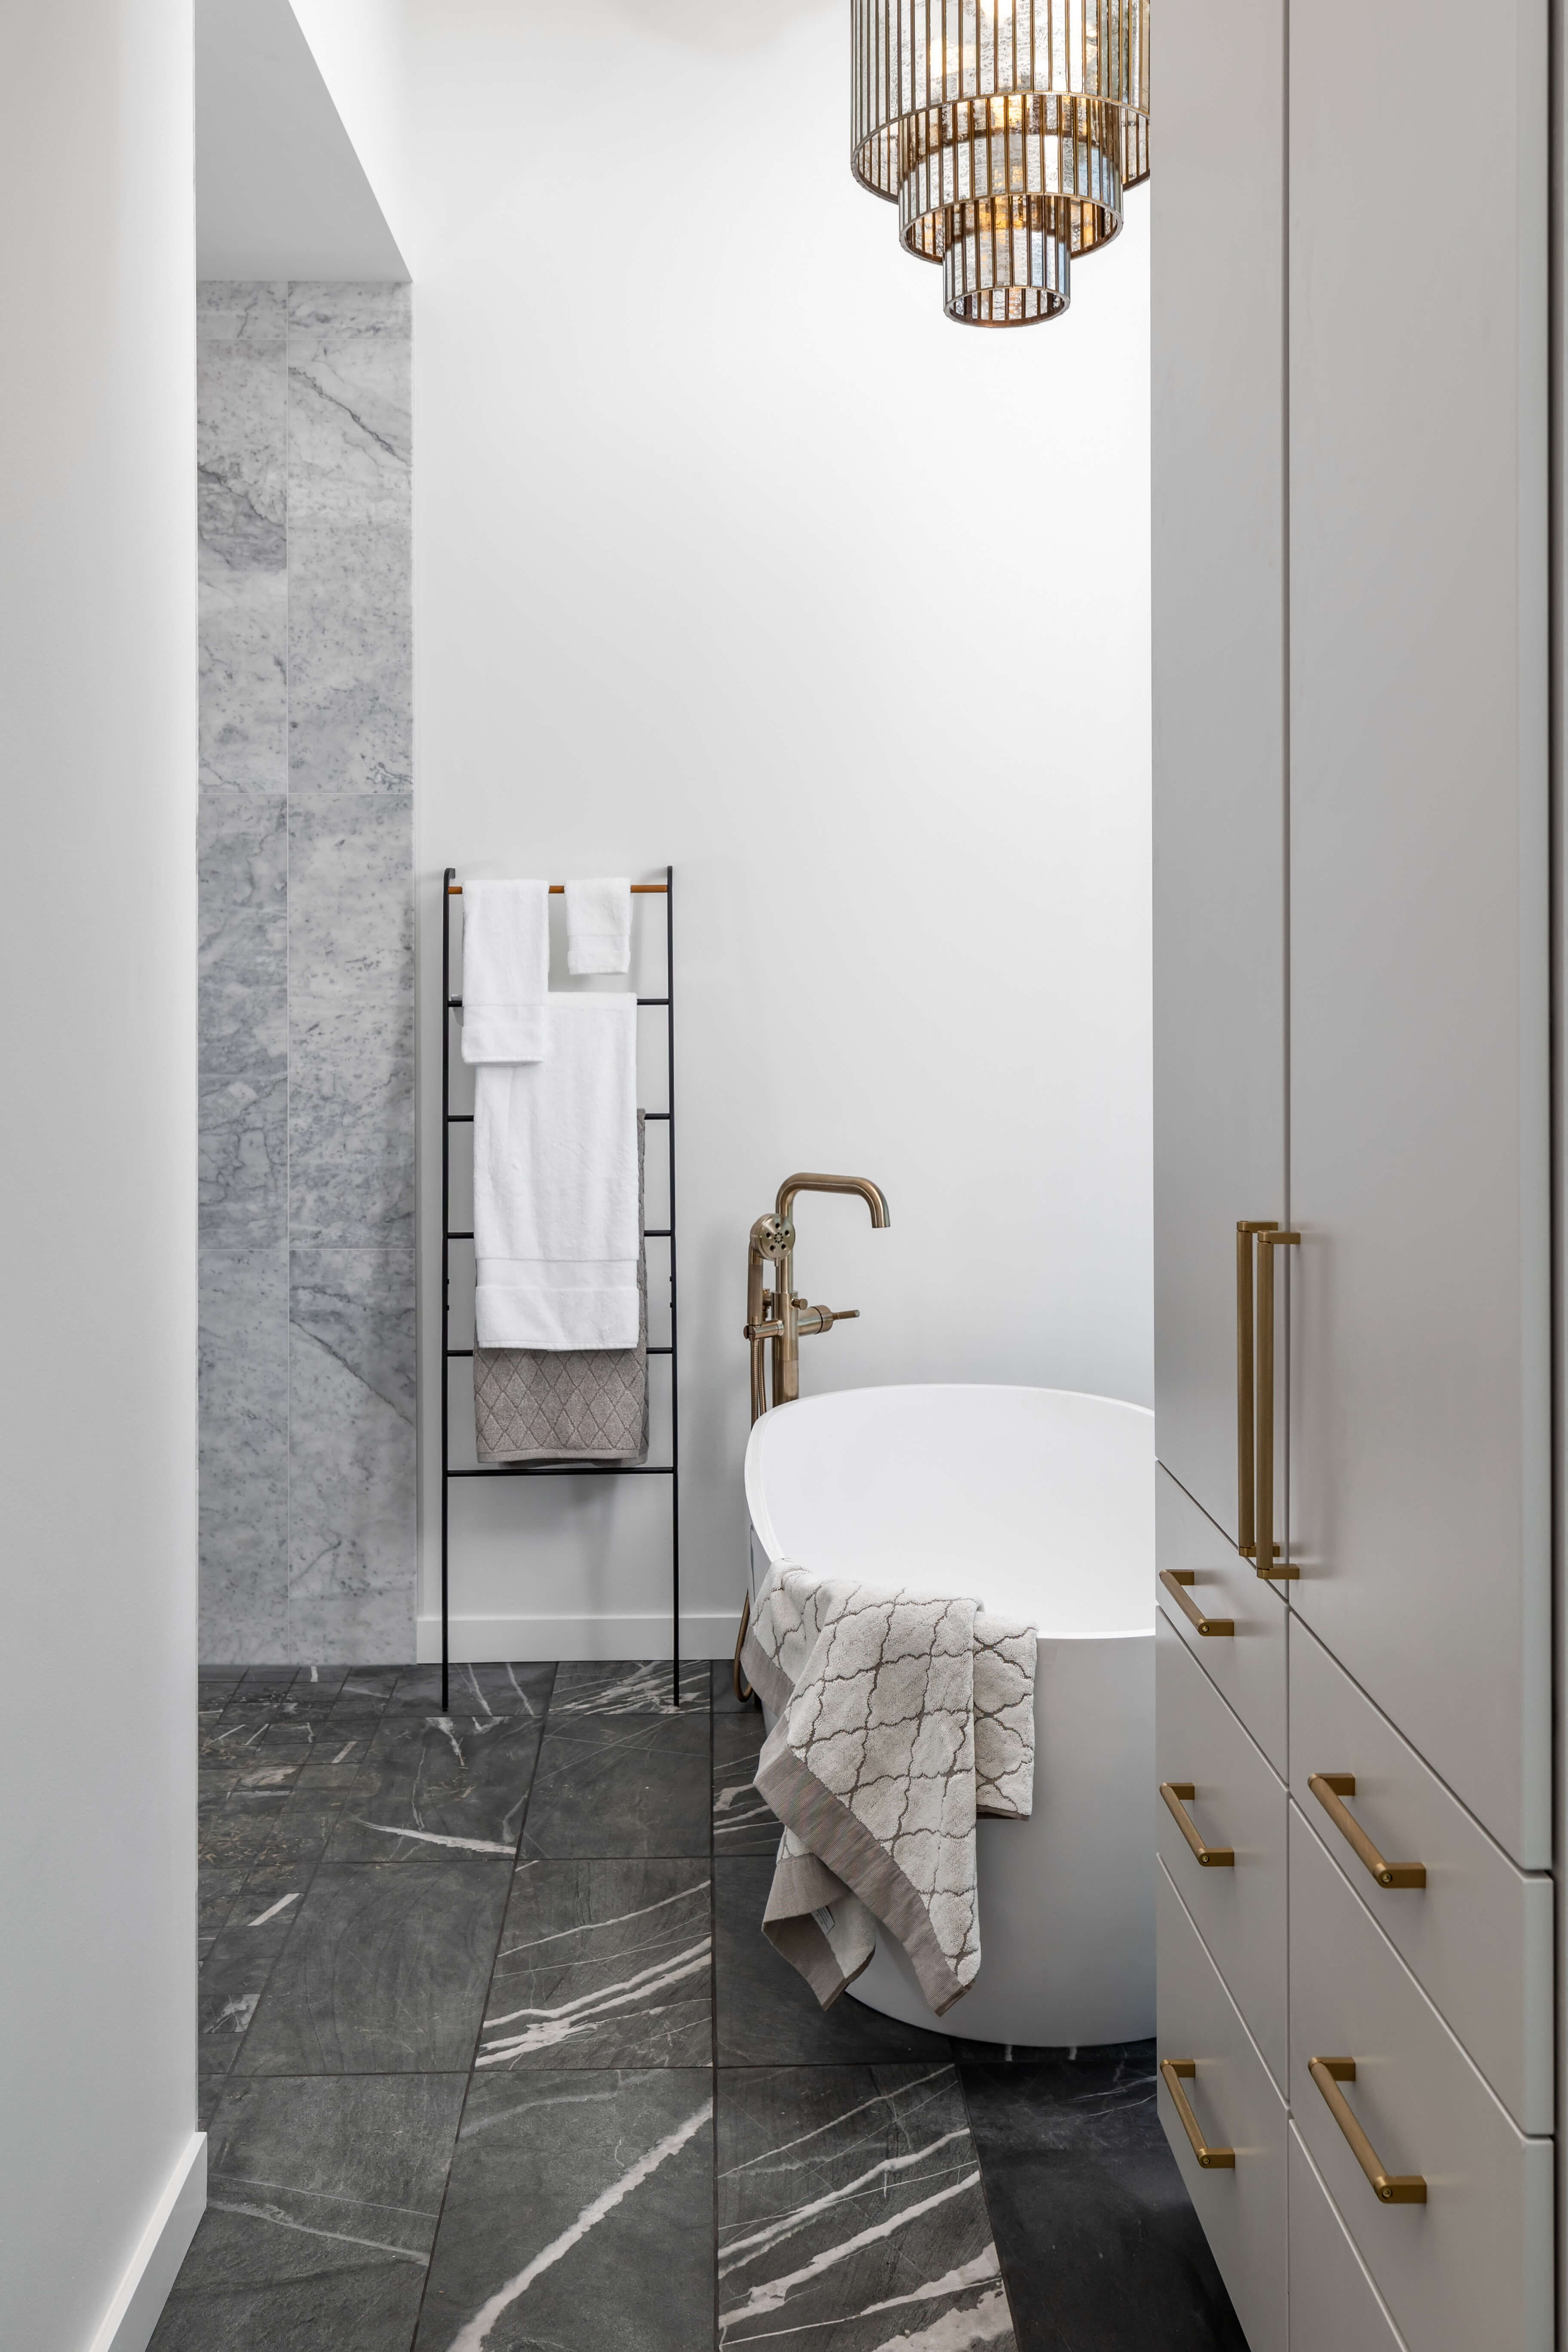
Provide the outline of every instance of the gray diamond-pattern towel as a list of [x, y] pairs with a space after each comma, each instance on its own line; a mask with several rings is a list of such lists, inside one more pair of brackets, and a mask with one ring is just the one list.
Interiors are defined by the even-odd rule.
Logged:
[[979, 1816], [1027, 1819], [1033, 1797], [1035, 1629], [990, 1616], [976, 1601], [879, 1589], [774, 1562], [760, 1588], [741, 1659], [751, 1683], [777, 1718], [762, 1751], [754, 1784], [784, 1825], [763, 1930], [828, 2006], [871, 1958], [879, 1922], [902, 1945], [931, 2008], [940, 2015], [972, 1987], [981, 1964], [974, 1824]]

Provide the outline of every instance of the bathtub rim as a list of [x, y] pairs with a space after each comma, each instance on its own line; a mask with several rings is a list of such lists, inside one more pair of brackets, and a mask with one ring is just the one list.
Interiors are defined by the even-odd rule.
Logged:
[[[1142, 1416], [1150, 1423], [1150, 1462], [1152, 1476], [1157, 1461], [1153, 1439], [1154, 1410], [1126, 1399], [1040, 1383], [986, 1381], [907, 1381], [868, 1383], [855, 1387], [825, 1391], [773, 1407], [752, 1424], [744, 1454], [743, 1483], [749, 1526], [769, 1566], [789, 1556], [781, 1547], [761, 1496], [761, 1457], [766, 1426], [775, 1414], [826, 1406], [847, 1395], [898, 1395], [912, 1390], [924, 1393], [997, 1393], [1059, 1397], [1104, 1405]], [[1039, 1643], [1063, 1643], [1090, 1641], [1154, 1641], [1159, 1612], [1151, 1577], [1148, 1624], [1123, 1628], [1090, 1628], [1061, 1632], [1035, 1629]], [[754, 1559], [748, 1562], [752, 1600], [755, 1599], [756, 1565]]]

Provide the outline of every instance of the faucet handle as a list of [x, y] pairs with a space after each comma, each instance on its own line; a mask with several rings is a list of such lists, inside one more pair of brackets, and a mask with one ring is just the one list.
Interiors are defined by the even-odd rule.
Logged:
[[803, 1300], [797, 1320], [797, 1330], [802, 1335], [828, 1331], [838, 1320], [859, 1319], [860, 1309], [836, 1310], [826, 1307], [807, 1307]]

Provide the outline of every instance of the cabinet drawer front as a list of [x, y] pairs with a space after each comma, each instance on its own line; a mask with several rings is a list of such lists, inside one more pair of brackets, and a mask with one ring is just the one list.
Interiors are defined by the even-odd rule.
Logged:
[[[1292, 1803], [1290, 1828], [1290, 2100], [1293, 2120], [1398, 2329], [1422, 2352], [1545, 2352], [1552, 2341], [1552, 2143], [1521, 2135]], [[1382, 2203], [1309, 2070], [1313, 2056], [1352, 2058], [1358, 2071], [1342, 2090], [1363, 2132], [1388, 2173], [1425, 2178], [1426, 2203]]]
[[1156, 1627], [1156, 1782], [1194, 1789], [1191, 1799], [1179, 1799], [1206, 1845], [1231, 1851], [1235, 1860], [1227, 1866], [1207, 1866], [1196, 1858], [1167, 1801], [1155, 1793], [1158, 1851], [1282, 2093], [1288, 2079], [1287, 1983], [1287, 1797], [1284, 1785], [1163, 1619]]
[[1252, 2352], [1285, 2352], [1287, 2341], [1287, 2281], [1284, 2253], [1287, 2210], [1286, 2110], [1254, 2045], [1163, 1864], [1157, 1867], [1158, 2048], [1159, 2058], [1194, 2064], [1184, 2086], [1206, 2143], [1234, 2151], [1234, 2168], [1200, 2168], [1163, 2077], [1157, 2077], [1160, 2117]]
[[[1290, 1783], [1297, 1803], [1348, 1879], [1524, 2132], [1548, 2135], [1552, 2129], [1552, 1918], [1551, 1881], [1520, 1872], [1298, 1620], [1290, 1644]], [[1426, 1887], [1382, 1887], [1308, 1784], [1312, 1775], [1353, 1775], [1356, 1789], [1342, 1800], [1386, 1862], [1424, 1865]]]
[[1405, 2347], [1293, 2126], [1289, 2134], [1289, 2322], [1291, 2352], [1405, 2352]]
[[1288, 1610], [1276, 1590], [1261, 1578], [1165, 1469], [1157, 1470], [1156, 1570], [1193, 1576], [1194, 1583], [1185, 1589], [1202, 1615], [1232, 1622], [1231, 1635], [1200, 1634], [1166, 1586], [1156, 1586], [1163, 1612], [1283, 1777], [1287, 1769], [1286, 1719]]

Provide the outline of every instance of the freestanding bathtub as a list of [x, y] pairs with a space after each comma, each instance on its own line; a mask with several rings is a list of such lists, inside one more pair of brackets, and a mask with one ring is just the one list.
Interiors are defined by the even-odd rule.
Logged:
[[1077, 1392], [1013, 1386], [908, 1385], [841, 1391], [776, 1407], [753, 1425], [745, 1461], [753, 1594], [769, 1561], [784, 1558], [831, 1573], [975, 1596], [994, 1612], [1032, 1622], [1038, 1631], [1034, 1811], [1029, 1822], [977, 1824], [982, 1966], [973, 1989], [939, 2021], [926, 2003], [900, 1948], [885, 1934], [852, 1993], [878, 2011], [954, 2035], [1009, 2044], [1085, 2045], [1142, 2039], [1154, 2032], [1153, 1527], [1152, 1414], [1139, 1406]]

